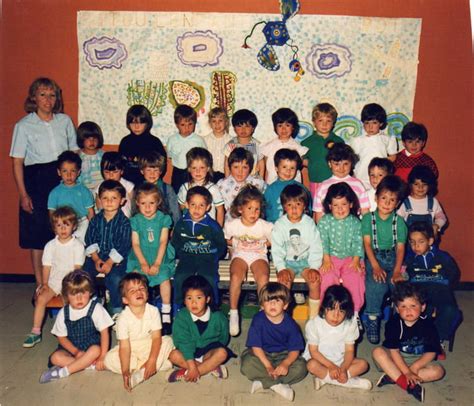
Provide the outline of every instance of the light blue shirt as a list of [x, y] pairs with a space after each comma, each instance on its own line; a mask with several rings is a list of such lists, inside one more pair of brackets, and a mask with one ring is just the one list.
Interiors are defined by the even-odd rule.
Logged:
[[75, 211], [79, 219], [86, 217], [90, 208], [94, 207], [94, 199], [92, 193], [83, 185], [79, 183], [72, 186], [66, 186], [62, 182], [51, 191], [48, 197], [48, 210], [54, 210], [62, 206], [69, 206]]
[[323, 251], [320, 234], [312, 218], [304, 214], [299, 223], [291, 223], [286, 215], [279, 218], [274, 225], [272, 232], [271, 250], [274, 264], [277, 271], [287, 268], [292, 269], [297, 275], [305, 268], [319, 269], [322, 263]]
[[10, 156], [16, 158], [24, 158], [24, 162], [25, 166], [56, 161], [59, 155], [66, 150], [78, 150], [76, 139], [76, 133], [70, 117], [64, 114], [54, 114], [52, 120], [48, 122], [41, 120], [36, 113], [30, 113], [19, 121], [15, 126], [13, 134]]
[[171, 136], [168, 140], [166, 147], [169, 156], [172, 160], [172, 165], [180, 169], [187, 169], [186, 154], [190, 149], [196, 147], [201, 147], [207, 150], [207, 146], [203, 138], [194, 133], [193, 133], [188, 136], [184, 137], [178, 134]]

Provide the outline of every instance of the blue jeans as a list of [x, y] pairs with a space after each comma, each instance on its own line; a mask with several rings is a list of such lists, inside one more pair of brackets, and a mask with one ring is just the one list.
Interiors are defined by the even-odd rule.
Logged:
[[391, 282], [396, 259], [396, 253], [394, 248], [390, 250], [382, 250], [374, 251], [376, 259], [380, 266], [386, 273], [386, 282], [376, 282], [373, 277], [373, 268], [369, 261], [366, 258], [366, 271], [365, 308], [364, 313], [367, 315], [376, 316], [380, 317], [382, 313], [382, 306], [384, 297], [389, 290], [393, 288], [393, 284]]
[[[110, 273], [105, 276], [104, 280], [106, 288], [110, 294], [110, 304], [112, 308], [112, 314], [119, 313], [123, 309], [122, 296], [119, 287], [120, 282], [123, 277], [126, 273], [126, 261], [124, 261], [118, 265], [114, 265]], [[84, 271], [88, 272], [94, 282], [98, 273], [95, 268], [95, 265], [93, 261], [90, 257], [87, 257], [83, 267]]]

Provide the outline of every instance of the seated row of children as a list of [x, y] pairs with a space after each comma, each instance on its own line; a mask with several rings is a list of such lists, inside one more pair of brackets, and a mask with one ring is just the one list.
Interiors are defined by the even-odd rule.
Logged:
[[[124, 387], [129, 391], [159, 371], [169, 371], [174, 364], [177, 368], [168, 374], [168, 382], [194, 382], [208, 374], [224, 380], [229, 375], [224, 363], [235, 354], [228, 348], [229, 334], [226, 316], [213, 306], [211, 284], [202, 276], [191, 276], [184, 281], [182, 293], [185, 307], [179, 312], [173, 325], [173, 337], [163, 336], [159, 310], [148, 303], [148, 282], [146, 276], [136, 273], [129, 273], [122, 278], [120, 285], [121, 298], [125, 308], [117, 319], [116, 330], [118, 345], [109, 351], [109, 328], [114, 322], [99, 302], [93, 298], [93, 284], [89, 275], [82, 271], [73, 271], [65, 276], [62, 283], [62, 293], [67, 304], [58, 314], [52, 332], [58, 338], [59, 346], [50, 357], [51, 367], [40, 376], [40, 383], [46, 383], [63, 378], [87, 368], [111, 371], [122, 375]], [[268, 388], [292, 402], [295, 396], [291, 385], [304, 379], [309, 371], [315, 378], [315, 390], [326, 384], [369, 390], [373, 387], [371, 381], [358, 377], [368, 370], [368, 361], [355, 357], [355, 345], [359, 332], [354, 316], [354, 305], [349, 291], [341, 285], [334, 285], [328, 288], [317, 316], [305, 326], [306, 346], [299, 327], [286, 311], [290, 302], [290, 292], [283, 284], [270, 282], [259, 291], [260, 312], [253, 317], [246, 342], [247, 349], [241, 354], [241, 371], [252, 383], [251, 394]], [[377, 382], [378, 388], [388, 384], [396, 384], [420, 401], [424, 401], [424, 388], [419, 383], [435, 381], [443, 377], [444, 369], [434, 361], [439, 351], [437, 332], [430, 320], [422, 316], [426, 308], [424, 296], [415, 285], [402, 282], [395, 285], [393, 296], [396, 312], [386, 325], [384, 346], [373, 349], [373, 357], [376, 367], [384, 373]]]

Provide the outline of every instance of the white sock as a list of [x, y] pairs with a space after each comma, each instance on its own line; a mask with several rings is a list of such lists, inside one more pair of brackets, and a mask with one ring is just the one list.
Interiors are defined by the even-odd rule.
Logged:
[[171, 311], [171, 304], [162, 304], [162, 310], [161, 308], [162, 313], [170, 313]]
[[67, 367], [61, 367], [63, 368], [59, 369], [58, 373], [60, 378], [64, 378], [69, 376], [70, 374]]
[[355, 317], [359, 317], [359, 311], [354, 311], [354, 315]]
[[326, 376], [326, 377], [323, 378], [322, 381], [328, 383], [332, 381], [331, 377], [330, 379], [329, 371]]
[[171, 323], [171, 317], [169, 313], [162, 313], [162, 322], [165, 323]]
[[238, 309], [230, 309], [229, 314], [230, 315], [238, 315]]

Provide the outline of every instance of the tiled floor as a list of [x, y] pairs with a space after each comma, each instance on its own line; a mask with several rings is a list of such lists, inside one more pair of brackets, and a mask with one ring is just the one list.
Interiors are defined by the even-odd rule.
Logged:
[[[163, 376], [155, 376], [128, 394], [123, 388], [121, 377], [108, 372], [85, 371], [53, 383], [42, 385], [38, 383], [39, 376], [46, 366], [48, 356], [56, 347], [57, 341], [49, 332], [52, 326], [52, 320], [48, 319], [44, 327], [43, 342], [32, 349], [23, 349], [21, 343], [31, 327], [32, 311], [30, 300], [33, 288], [32, 284], [15, 284], [1, 283], [0, 288], [0, 405], [105, 405], [229, 405], [282, 405], [291, 403], [270, 392], [261, 392], [253, 395], [249, 394], [250, 382], [239, 372], [239, 359], [233, 359], [228, 364], [230, 378], [224, 381], [219, 381], [212, 377], [205, 377], [195, 384], [177, 383], [167, 385]], [[473, 304], [474, 292], [456, 292], [459, 303], [464, 312], [464, 322], [458, 330], [454, 350], [443, 363], [448, 375], [444, 380], [426, 385], [426, 405], [474, 405], [474, 365], [473, 331], [474, 327]], [[402, 405], [419, 403], [395, 386], [364, 392], [358, 390], [327, 386], [315, 393], [312, 380], [309, 376], [294, 386], [296, 396], [294, 404], [299, 405]], [[244, 349], [249, 320], [244, 320], [242, 336], [231, 339], [230, 347], [238, 354]], [[358, 350], [358, 356], [369, 359], [371, 347], [364, 339]], [[380, 375], [373, 367], [365, 376], [374, 382]]]

